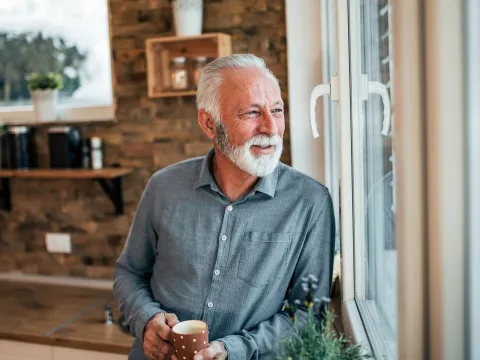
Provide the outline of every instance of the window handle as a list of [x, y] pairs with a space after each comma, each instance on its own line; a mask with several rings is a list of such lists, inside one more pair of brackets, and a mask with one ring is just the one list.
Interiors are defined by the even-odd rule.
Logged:
[[368, 92], [378, 94], [382, 97], [383, 105], [383, 122], [381, 134], [388, 137], [391, 123], [391, 106], [388, 91], [385, 85], [379, 82], [369, 81], [368, 84]]
[[326, 95], [330, 95], [332, 101], [338, 101], [339, 94], [338, 93], [338, 76], [332, 76], [329, 83], [317, 85], [312, 91], [310, 97], [310, 124], [313, 137], [315, 138], [319, 137], [317, 126], [316, 117], [316, 103], [318, 98]]
[[372, 93], [380, 95], [382, 97], [383, 105], [383, 121], [381, 134], [385, 136], [389, 135], [391, 123], [391, 105], [389, 96], [388, 91], [385, 85], [380, 82], [372, 81], [368, 81], [367, 75], [363, 74], [362, 76], [363, 88], [363, 95], [362, 100], [364, 101], [368, 100], [368, 94]]

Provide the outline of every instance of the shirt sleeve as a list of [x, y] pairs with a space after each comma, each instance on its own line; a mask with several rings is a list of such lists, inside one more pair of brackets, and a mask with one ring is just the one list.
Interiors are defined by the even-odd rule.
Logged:
[[156, 248], [157, 236], [150, 220], [152, 184], [152, 180], [150, 180], [142, 195], [131, 227], [129, 232], [125, 246], [120, 256], [117, 260], [114, 275], [114, 283], [113, 288], [115, 298], [119, 306], [120, 311], [124, 313], [126, 321], [128, 322], [132, 335], [138, 338], [143, 344], [143, 336], [145, 325], [156, 313], [165, 312], [161, 309], [160, 304], [155, 301], [151, 292], [150, 281], [156, 256]]
[[[291, 281], [291, 288], [287, 295], [288, 303], [292, 303], [297, 299], [303, 301], [306, 295], [302, 287], [302, 278], [311, 275], [318, 276], [319, 282], [316, 297], [320, 299], [330, 296], [333, 269], [333, 264], [335, 240], [335, 224], [332, 201], [330, 196], [326, 190], [327, 195], [320, 206], [314, 211], [307, 229], [305, 242]], [[248, 330], [242, 330], [238, 333], [221, 338], [217, 340], [223, 342], [227, 350], [229, 360], [259, 360], [276, 359], [281, 352], [282, 339], [293, 335], [295, 327], [298, 331], [305, 326], [307, 319], [307, 310], [297, 309], [296, 320], [294, 324], [285, 312], [280, 311], [268, 319], [258, 324], [255, 328]]]

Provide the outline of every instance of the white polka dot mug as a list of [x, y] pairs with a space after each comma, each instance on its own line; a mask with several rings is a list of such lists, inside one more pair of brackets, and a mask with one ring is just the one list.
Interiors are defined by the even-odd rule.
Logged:
[[174, 326], [172, 330], [173, 334], [174, 347], [179, 360], [192, 360], [195, 355], [196, 354], [208, 346], [208, 325], [204, 321], [196, 320], [189, 320], [181, 322]]

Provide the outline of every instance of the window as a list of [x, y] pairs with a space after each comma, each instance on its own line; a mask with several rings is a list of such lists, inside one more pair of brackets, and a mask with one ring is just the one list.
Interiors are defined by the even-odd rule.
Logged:
[[355, 298], [367, 332], [370, 336], [372, 348], [378, 357], [397, 358], [397, 255], [395, 241], [395, 177], [392, 122], [391, 110], [393, 97], [392, 90], [393, 79], [392, 74], [392, 46], [391, 5], [388, 0], [376, 1], [370, 0], [362, 1], [350, 0], [350, 26], [356, 26], [358, 31], [351, 35], [351, 74], [352, 142], [353, 164], [354, 239], [356, 252], [355, 259]]
[[[331, 78], [330, 85], [318, 87], [312, 94], [331, 95], [324, 106], [326, 176], [334, 201], [341, 204], [341, 224], [343, 299], [354, 338], [363, 343], [367, 339], [377, 358], [397, 359], [397, 254], [395, 240], [395, 170], [394, 135], [392, 117], [393, 82], [391, 6], [388, 0], [344, 0], [335, 2], [324, 0], [322, 10], [324, 40], [323, 53], [324, 79]], [[341, 168], [340, 189], [338, 189], [339, 170]], [[327, 102], [338, 101], [338, 106]]]
[[[480, 144], [480, 102], [479, 41], [480, 7], [476, 1], [427, 3], [397, 1], [392, 9], [391, 0], [323, 0], [323, 30], [332, 33], [325, 16], [335, 16], [335, 47], [323, 47], [324, 62], [333, 57], [336, 66], [324, 65], [329, 71], [330, 83], [316, 86], [312, 92], [312, 102], [319, 96], [330, 95], [330, 100], [338, 102], [337, 112], [330, 104], [325, 107], [325, 124], [338, 123], [338, 149], [333, 148], [326, 138], [326, 152], [338, 152], [338, 165], [341, 173], [340, 182], [343, 317], [346, 323], [345, 330], [355, 341], [370, 345], [376, 358], [388, 359], [405, 358], [480, 358], [480, 349], [475, 341], [480, 335], [480, 313], [477, 305], [480, 300], [480, 287], [476, 274], [480, 271], [479, 218]], [[334, 166], [327, 169], [327, 179], [334, 177]], [[397, 39], [393, 55], [392, 35]], [[312, 119], [312, 133], [316, 136], [315, 123]], [[392, 26], [391, 16], [395, 17], [395, 34]], [[330, 15], [330, 7], [335, 7], [335, 15]]]
[[32, 72], [57, 72], [62, 75], [64, 87], [59, 94], [60, 108], [64, 110], [61, 116], [66, 119], [89, 116], [82, 113], [82, 109], [89, 110], [93, 118], [113, 117], [112, 110], [112, 89], [110, 51], [110, 41], [108, 17], [108, 5], [106, 0], [67, 1], [63, 0], [18, 0], [14, 1], [0, 0], [0, 117], [4, 120], [16, 119], [27, 120], [32, 117], [30, 97], [24, 76]]

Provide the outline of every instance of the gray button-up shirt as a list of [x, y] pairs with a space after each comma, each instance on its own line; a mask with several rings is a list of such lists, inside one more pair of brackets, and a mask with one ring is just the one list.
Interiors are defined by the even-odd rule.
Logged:
[[136, 338], [129, 360], [146, 359], [142, 347], [145, 324], [156, 314], [163, 311], [175, 313], [180, 321], [195, 319], [204, 320], [209, 325], [209, 341], [220, 340], [225, 344], [230, 360], [272, 359], [278, 354], [282, 339], [305, 321], [306, 313], [301, 311], [294, 326], [282, 308], [284, 300], [305, 299], [300, 278], [312, 274], [319, 278], [318, 298], [329, 297], [331, 284], [335, 231], [332, 203], [327, 189], [318, 182], [282, 163], [269, 175], [260, 179], [251, 192], [232, 203], [216, 184], [211, 171], [212, 150], [208, 156], [185, 161], [163, 169], [152, 176], [141, 199], [124, 249], [117, 262], [114, 278], [114, 294]]

